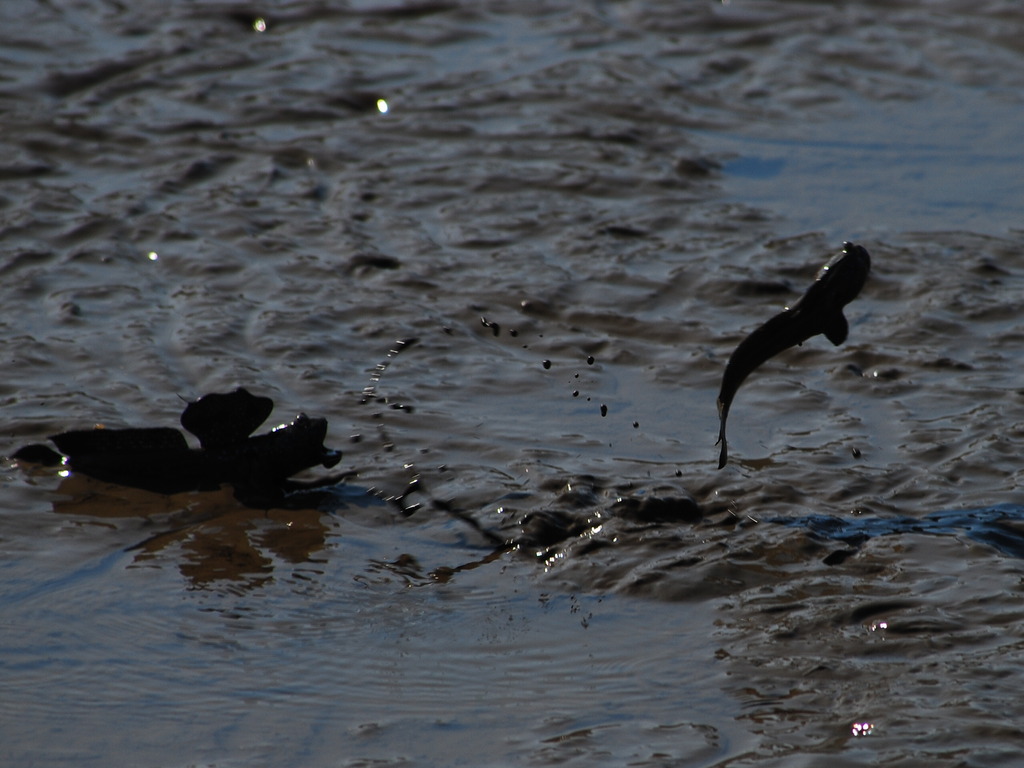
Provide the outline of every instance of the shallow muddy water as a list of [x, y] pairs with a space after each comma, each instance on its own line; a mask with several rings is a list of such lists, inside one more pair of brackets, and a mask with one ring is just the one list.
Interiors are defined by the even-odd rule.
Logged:
[[[224, 3], [11, 3], [0, 39], [0, 337], [4, 455], [66, 429], [176, 425], [185, 399], [241, 386], [275, 400], [274, 425], [302, 412], [329, 420], [328, 447], [343, 449], [345, 482], [282, 507], [253, 508], [222, 491], [161, 495], [9, 459], [0, 470], [0, 762], [12, 765], [182, 766], [277, 765], [1015, 766], [1020, 758], [1024, 496], [1021, 492], [1024, 239], [1018, 220], [1024, 13], [1011, 2], [732, 2], [282, 3], [269, 10]], [[729, 419], [730, 465], [718, 472], [716, 396], [727, 357], [747, 333], [797, 298], [845, 239], [868, 248], [874, 268], [862, 295], [847, 307], [850, 338], [838, 348], [818, 336], [764, 364], [740, 389]]]

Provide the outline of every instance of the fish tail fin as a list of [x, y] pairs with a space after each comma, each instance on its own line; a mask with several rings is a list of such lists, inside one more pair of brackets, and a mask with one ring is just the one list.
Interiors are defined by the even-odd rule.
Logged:
[[720, 430], [718, 438], [715, 445], [721, 444], [718, 469], [722, 468], [726, 465], [728, 457], [726, 434], [726, 424], [728, 415], [729, 407], [720, 397], [717, 401], [717, 403], [720, 420]]

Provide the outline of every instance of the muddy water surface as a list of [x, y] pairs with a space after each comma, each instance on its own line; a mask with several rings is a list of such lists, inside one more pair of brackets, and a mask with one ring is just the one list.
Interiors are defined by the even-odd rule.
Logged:
[[[184, 399], [241, 386], [276, 400], [275, 424], [302, 412], [327, 418], [348, 479], [307, 509], [249, 509], [223, 491], [163, 496], [12, 461], [4, 463], [0, 537], [0, 756], [10, 765], [821, 765], [1016, 765], [1020, 748], [1022, 520], [1022, 278], [1019, 158], [1024, 15], [1013, 2], [733, 2], [281, 4], [273, 11], [228, 4], [12, 3], [0, 39], [0, 329], [4, 454], [68, 428], [175, 425]], [[875, 268], [862, 296], [847, 308], [851, 337], [838, 349], [819, 336], [769, 362], [743, 386], [731, 411], [729, 467], [717, 472], [715, 397], [728, 354], [749, 331], [796, 298], [845, 238], [869, 248]]]

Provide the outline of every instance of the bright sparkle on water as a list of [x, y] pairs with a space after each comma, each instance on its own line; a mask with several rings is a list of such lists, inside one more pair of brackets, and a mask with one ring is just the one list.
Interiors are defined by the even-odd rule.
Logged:
[[156, 261], [160, 258], [159, 257], [158, 253], [154, 251], [150, 251], [147, 255], [147, 258], [151, 261]]
[[256, 32], [261, 33], [266, 31], [267, 27], [267, 23], [265, 19], [261, 17], [257, 17], [252, 23], [252, 27]]
[[376, 105], [378, 110], [381, 114], [386, 114], [389, 110], [389, 106], [386, 100], [381, 98], [376, 101]]
[[869, 722], [854, 722], [851, 727], [851, 731], [854, 736], [866, 736], [871, 734], [874, 728], [874, 724]]

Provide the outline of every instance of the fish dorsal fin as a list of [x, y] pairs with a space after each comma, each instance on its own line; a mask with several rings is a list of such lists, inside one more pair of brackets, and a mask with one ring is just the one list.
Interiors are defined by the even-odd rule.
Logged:
[[825, 324], [823, 332], [827, 339], [837, 346], [841, 345], [847, 339], [849, 330], [848, 322], [842, 312], [839, 312]]
[[273, 408], [273, 402], [270, 398], [254, 396], [242, 387], [233, 392], [208, 394], [188, 404], [181, 416], [181, 425], [200, 440], [201, 446], [206, 449], [224, 447], [237, 444], [243, 441], [268, 418]]

